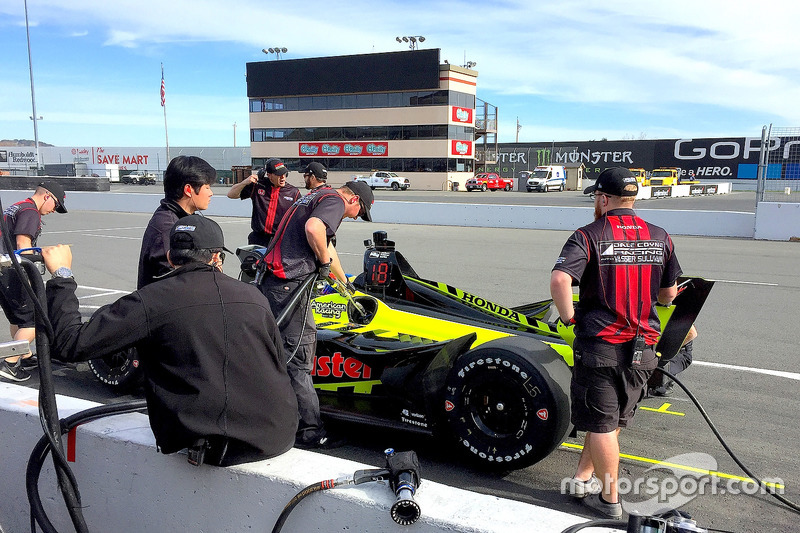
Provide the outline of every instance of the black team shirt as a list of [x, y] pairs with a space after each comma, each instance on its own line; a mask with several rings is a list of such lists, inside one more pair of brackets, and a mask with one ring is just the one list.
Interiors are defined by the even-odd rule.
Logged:
[[579, 302], [576, 311], [576, 337], [596, 337], [613, 344], [628, 342], [636, 335], [637, 327], [648, 345], [656, 344], [660, 330], [660, 323], [655, 307], [659, 289], [671, 287], [682, 272], [674, 251], [672, 240], [666, 231], [639, 218], [632, 209], [615, 209], [590, 224], [575, 231], [564, 246], [554, 268], [566, 273], [579, 282]]

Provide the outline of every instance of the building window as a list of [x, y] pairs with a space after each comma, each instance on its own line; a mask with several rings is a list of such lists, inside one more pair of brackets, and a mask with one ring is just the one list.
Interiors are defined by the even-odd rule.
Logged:
[[297, 97], [255, 98], [250, 99], [250, 112], [294, 111], [301, 110], [365, 109], [373, 108], [396, 107], [438, 106], [449, 105], [474, 109], [476, 99], [474, 95], [453, 91], [437, 90], [403, 92], [307, 96]]

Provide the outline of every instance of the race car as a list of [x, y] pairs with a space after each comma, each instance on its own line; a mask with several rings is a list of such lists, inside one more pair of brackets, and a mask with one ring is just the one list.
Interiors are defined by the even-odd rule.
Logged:
[[[383, 232], [378, 230], [366, 244], [363, 272], [350, 279], [357, 290], [353, 295], [339, 284], [309, 278], [307, 285], [315, 292], [309, 302], [317, 325], [317, 347], [312, 373], [323, 413], [334, 418], [429, 434], [452, 444], [477, 466], [508, 470], [526, 467], [544, 458], [560, 444], [571, 429], [569, 389], [572, 361], [572, 329], [559, 322], [551, 299], [510, 308], [443, 283], [421, 278]], [[659, 308], [662, 324], [666, 324], [658, 348], [664, 358], [674, 357], [714, 283], [698, 278], [681, 279], [681, 291], [673, 306]], [[244, 281], [254, 280], [266, 249], [248, 245], [237, 249]]]

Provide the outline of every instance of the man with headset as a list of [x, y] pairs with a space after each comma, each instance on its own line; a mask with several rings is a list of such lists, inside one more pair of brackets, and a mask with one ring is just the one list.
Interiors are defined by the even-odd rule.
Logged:
[[[677, 293], [677, 279], [681, 272], [672, 241], [666, 231], [637, 217], [632, 207], [638, 192], [637, 180], [627, 168], [617, 167], [604, 170], [593, 185], [583, 191], [593, 196], [595, 221], [575, 231], [565, 244], [552, 271], [550, 290], [563, 324], [575, 324], [574, 365], [571, 386], [572, 422], [577, 430], [587, 432], [576, 473], [568, 485], [569, 493], [602, 515], [617, 519], [623, 516], [618, 496], [619, 444], [618, 437], [620, 429], [629, 425], [650, 375], [659, 362], [654, 349], [661, 329], [655, 305], [671, 303]], [[579, 284], [579, 301], [576, 309], [573, 304], [572, 282]]]
[[223, 274], [224, 242], [221, 227], [211, 219], [195, 214], [182, 218], [171, 227], [167, 259], [175, 268], [165, 276], [97, 311], [88, 323], [82, 323], [71, 266], [72, 257], [70, 247], [62, 245], [43, 249], [44, 264], [54, 277], [45, 284], [49, 314], [55, 334], [53, 357], [65, 361], [82, 361], [108, 355], [136, 345], [146, 377], [145, 387], [150, 423], [159, 450], [167, 455], [188, 447], [191, 464], [207, 463], [222, 466], [272, 457], [285, 452], [293, 446], [297, 423], [297, 403], [287, 374], [281, 339], [267, 299], [256, 288]]
[[164, 174], [163, 186], [165, 195], [148, 223], [143, 236], [139, 262], [137, 288], [141, 288], [154, 281], [159, 277], [169, 272], [171, 268], [166, 256], [168, 247], [170, 230], [178, 219], [208, 208], [213, 192], [210, 185], [217, 181], [217, 172], [207, 161], [195, 156], [179, 156], [171, 160]]
[[273, 158], [267, 161], [266, 166], [255, 175], [251, 175], [231, 187], [227, 194], [230, 199], [252, 199], [251, 232], [248, 237], [248, 244], [267, 247], [283, 216], [295, 201], [300, 198], [301, 194], [297, 188], [286, 181], [289, 171], [281, 161]]

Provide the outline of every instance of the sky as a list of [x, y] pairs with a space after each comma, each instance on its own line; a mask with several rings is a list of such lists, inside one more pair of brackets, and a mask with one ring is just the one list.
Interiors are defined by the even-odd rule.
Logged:
[[[764, 4], [719, 0], [627, 1], [547, 0], [465, 1], [445, 0], [351, 1], [147, 0], [27, 0], [39, 141], [59, 146], [164, 146], [165, 118], [159, 95], [163, 62], [166, 88], [166, 119], [170, 146], [246, 146], [249, 142], [245, 71], [247, 62], [278, 60], [260, 50], [277, 46], [289, 49], [281, 58], [292, 59], [408, 50], [408, 44], [396, 42], [396, 36], [425, 36], [420, 48], [440, 48], [440, 60], [459, 65], [475, 61], [478, 76], [477, 97], [498, 107], [499, 142], [514, 142], [518, 133], [520, 142], [760, 136], [762, 125], [800, 126], [800, 40], [796, 37], [800, 14], [800, 3], [787, 0]], [[24, 0], [0, 0], [0, 48], [3, 60], [0, 78], [0, 139], [34, 139]]]

